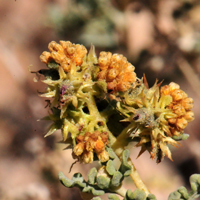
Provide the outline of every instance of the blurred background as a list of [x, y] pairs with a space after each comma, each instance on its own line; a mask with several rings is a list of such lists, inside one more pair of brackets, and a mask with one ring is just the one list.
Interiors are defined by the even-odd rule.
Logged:
[[[74, 173], [81, 172], [85, 177], [92, 165], [83, 165], [76, 163], [69, 174], [70, 165], [74, 162], [71, 156], [71, 150], [61, 150], [65, 147], [56, 143], [62, 139], [59, 132], [47, 138], [43, 138], [49, 123], [38, 120], [47, 114], [45, 99], [38, 97], [37, 91], [43, 91], [45, 86], [32, 80], [36, 76], [29, 71], [37, 71], [46, 66], [39, 61], [40, 54], [46, 50], [50, 41], [69, 40], [74, 43], [84, 44], [89, 50], [91, 44], [95, 44], [97, 56], [101, 50], [123, 54], [136, 67], [135, 71], [140, 79], [144, 72], [151, 87], [157, 79], [168, 85], [172, 81], [178, 83], [187, 94], [194, 99], [195, 120], [188, 125], [185, 131], [191, 135], [187, 141], [181, 142], [182, 146], [178, 149], [172, 148], [173, 163], [166, 158], [162, 163], [158, 164], [151, 160], [148, 153], [144, 153], [140, 158], [136, 159], [139, 149], [133, 148], [131, 156], [135, 165], [149, 189], [159, 199], [167, 199], [168, 195], [182, 185], [189, 187], [189, 176], [194, 173], [200, 173], [200, 136], [199, 132], [200, 108], [200, 6], [199, 0], [91, 0], [36, 0], [32, 1], [22, 0], [0, 0], [0, 88], [1, 93], [0, 108], [0, 200], [37, 200], [82, 199], [78, 189], [67, 189], [58, 182], [58, 172], [62, 171], [70, 179]], [[131, 180], [126, 179], [126, 187], [135, 190], [130, 185]], [[98, 162], [93, 165], [98, 166]]]

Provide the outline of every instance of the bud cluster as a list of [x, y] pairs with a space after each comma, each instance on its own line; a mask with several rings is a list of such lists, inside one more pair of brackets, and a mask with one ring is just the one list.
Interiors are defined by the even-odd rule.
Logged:
[[99, 64], [100, 71], [98, 74], [98, 79], [101, 80], [106, 80], [108, 90], [119, 91], [123, 92], [127, 91], [136, 80], [136, 75], [134, 71], [135, 67], [130, 63], [127, 60], [123, 55], [117, 54], [113, 54], [113, 55], [109, 52], [101, 52], [98, 60]]
[[167, 107], [167, 108], [172, 110], [176, 115], [175, 117], [167, 119], [171, 127], [170, 128], [172, 135], [176, 135], [177, 136], [181, 134], [186, 127], [188, 123], [189, 122], [194, 120], [194, 114], [191, 110], [193, 107], [193, 99], [188, 97], [188, 96], [185, 92], [181, 90], [179, 85], [173, 82], [169, 83], [171, 84], [161, 87], [161, 94], [168, 95], [169, 95], [172, 97], [172, 101]]
[[76, 66], [80, 66], [83, 62], [83, 59], [87, 52], [86, 48], [82, 45], [77, 44], [75, 45], [68, 41], [60, 41], [60, 44], [59, 44], [54, 41], [53, 41], [49, 43], [48, 47], [50, 51], [51, 52], [48, 52], [44, 51], [40, 57], [40, 60], [44, 63], [48, 64], [49, 62], [53, 60], [57, 63], [63, 68], [65, 72], [69, 72], [69, 71], [74, 63]]
[[109, 160], [109, 156], [106, 150], [105, 151], [105, 146], [108, 145], [108, 134], [105, 132], [100, 133], [99, 131], [92, 132], [94, 133], [87, 132], [83, 135], [80, 135], [76, 137], [76, 141], [77, 143], [73, 150], [74, 154], [82, 159], [80, 160], [83, 161], [85, 163], [92, 163], [94, 158], [94, 151], [101, 162], [105, 162]]

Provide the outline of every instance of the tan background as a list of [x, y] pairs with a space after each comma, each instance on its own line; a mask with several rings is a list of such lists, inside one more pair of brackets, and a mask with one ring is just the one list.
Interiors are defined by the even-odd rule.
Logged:
[[[82, 172], [85, 176], [91, 166], [77, 164], [73, 167], [72, 172], [68, 174], [70, 166], [73, 161], [70, 150], [62, 151], [64, 146], [55, 143], [61, 139], [60, 132], [46, 139], [42, 138], [49, 123], [37, 120], [47, 114], [44, 100], [38, 97], [37, 90], [42, 91], [45, 87], [40, 83], [33, 83], [34, 74], [29, 73], [29, 65], [32, 72], [46, 67], [39, 61], [39, 56], [46, 48], [50, 41], [68, 40], [85, 44], [88, 48], [91, 43], [95, 44], [97, 53], [102, 50], [108, 50], [114, 53], [123, 53], [136, 67], [136, 72], [140, 78], [144, 72], [151, 87], [156, 79], [163, 80], [165, 84], [174, 81], [195, 100], [194, 106], [195, 120], [189, 124], [186, 130], [191, 136], [187, 141], [181, 142], [182, 146], [178, 149], [172, 149], [174, 162], [165, 159], [159, 166], [149, 158], [150, 154], [146, 153], [136, 160], [139, 149], [133, 149], [132, 158], [143, 179], [157, 199], [167, 199], [168, 194], [182, 185], [188, 186], [188, 178], [191, 174], [200, 172], [200, 136], [199, 132], [200, 104], [200, 84], [199, 80], [200, 64], [200, 6], [198, 1], [192, 0], [188, 1], [174, 0], [112, 1], [110, 6], [105, 6], [104, 12], [91, 12], [83, 7], [68, 4], [71, 1], [57, 0], [0, 0], [0, 89], [1, 93], [0, 106], [0, 200], [36, 200], [81, 199], [77, 189], [66, 189], [59, 183], [57, 173], [62, 170], [70, 179], [75, 172]], [[84, 20], [79, 23], [72, 23], [81, 20], [77, 16], [71, 21], [72, 12], [81, 11]], [[129, 178], [126, 183], [127, 187], [131, 188]], [[58, 18], [66, 15], [64, 22]]]

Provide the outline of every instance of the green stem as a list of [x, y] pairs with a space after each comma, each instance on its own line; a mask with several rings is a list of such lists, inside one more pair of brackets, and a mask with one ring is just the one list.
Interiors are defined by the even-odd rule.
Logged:
[[125, 189], [122, 185], [118, 188], [113, 190], [110, 190], [110, 191], [115, 193], [123, 197], [125, 197], [127, 191], [126, 187]]
[[[112, 148], [113, 150], [119, 158], [120, 158], [124, 149], [128, 144], [127, 133], [133, 126], [131, 123], [130, 125], [125, 128], [117, 138], [115, 142], [114, 144], [113, 142]], [[132, 179], [135, 185], [138, 189], [142, 189], [146, 194], [147, 196], [150, 193], [148, 189], [145, 184], [144, 184], [135, 167], [130, 158], [128, 162], [131, 166], [132, 167], [130, 176]]]
[[[128, 142], [127, 136], [127, 132], [134, 126], [131, 124], [125, 128], [117, 138], [117, 140], [109, 130], [106, 125], [106, 119], [101, 116], [97, 108], [95, 100], [93, 96], [91, 95], [89, 95], [89, 97], [86, 102], [91, 116], [92, 116], [96, 119], [94, 120], [102, 121], [104, 122], [108, 133], [109, 133], [110, 142], [111, 146], [115, 152], [118, 157], [120, 158], [125, 146], [127, 146]], [[130, 176], [135, 184], [137, 188], [142, 189], [146, 194], [147, 196], [149, 193], [149, 191], [146, 186], [141, 179], [134, 165], [130, 158], [129, 163], [132, 168]], [[116, 192], [124, 197], [126, 189], [122, 187], [121, 186]]]
[[135, 185], [138, 189], [142, 189], [146, 194], [147, 197], [150, 192], [142, 180], [134, 165], [131, 160], [131, 158], [128, 162], [131, 166], [132, 167], [130, 176], [132, 179]]
[[102, 116], [105, 120], [106, 119], [107, 122], [109, 118], [114, 112], [114, 108], [110, 105], [108, 105], [107, 108], [106, 108], [102, 111], [100, 112], [101, 118]]
[[112, 145], [111, 146], [113, 150], [116, 154], [116, 155], [121, 156], [124, 149], [128, 144], [127, 132], [132, 128], [132, 124], [130, 124], [124, 129], [123, 130], [117, 138], [115, 142], [110, 144]]
[[88, 99], [86, 101], [89, 112], [91, 116], [93, 116], [95, 121], [103, 121], [107, 132], [108, 132], [109, 136], [110, 142], [113, 143], [117, 140], [116, 139], [114, 136], [109, 130], [106, 124], [106, 119], [100, 115], [102, 114], [99, 113], [99, 109], [98, 111], [97, 106], [94, 98], [93, 95], [90, 94]]

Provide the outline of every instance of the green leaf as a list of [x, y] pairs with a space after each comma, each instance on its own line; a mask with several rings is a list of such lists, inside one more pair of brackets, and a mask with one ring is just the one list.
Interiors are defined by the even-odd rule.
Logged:
[[59, 172], [59, 179], [63, 185], [67, 187], [71, 187], [73, 183], [73, 181], [64, 176], [65, 175], [61, 172]]
[[88, 187], [83, 188], [82, 192], [91, 193], [96, 196], [99, 196], [104, 194], [105, 192], [102, 190], [97, 190], [94, 188], [90, 186], [86, 186]]
[[181, 195], [181, 197], [185, 198], [183, 199], [188, 199], [189, 197], [189, 196], [188, 192], [186, 188], [182, 186], [183, 187], [181, 187], [177, 190]]
[[[102, 190], [98, 189], [97, 185], [91, 186], [93, 185], [90, 185], [85, 181], [80, 173], [77, 173], [73, 175], [72, 180], [71, 180], [64, 176], [65, 175], [61, 172], [59, 172], [59, 178], [62, 184], [67, 187], [69, 188], [74, 187], [79, 187], [82, 192], [86, 193], [90, 193], [96, 196], [101, 195], [103, 195], [105, 192]], [[96, 170], [92, 170], [94, 174], [95, 171]]]
[[54, 69], [58, 69], [59, 65], [60, 64], [56, 63], [53, 59], [52, 61], [49, 61], [47, 65], [49, 67], [47, 68]]
[[130, 155], [130, 151], [127, 149], [123, 151], [122, 157], [122, 161], [119, 171], [125, 176], [129, 176], [131, 172], [131, 165], [128, 164], [128, 161], [127, 161]]
[[116, 187], [120, 186], [121, 184], [122, 179], [123, 181], [123, 174], [122, 176], [121, 172], [117, 171], [118, 172], [115, 172], [111, 180], [111, 186]]
[[103, 200], [99, 197], [95, 197], [93, 198], [91, 199], [93, 200]]
[[168, 200], [180, 200], [181, 196], [181, 195], [178, 191], [174, 191], [176, 192], [173, 192], [169, 195]]
[[97, 186], [101, 189], [108, 189], [110, 186], [110, 178], [103, 176], [98, 176], [97, 179]]
[[200, 174], [193, 174], [190, 178], [190, 182], [192, 191], [195, 192], [200, 193]]
[[125, 200], [146, 200], [146, 195], [144, 191], [140, 189], [137, 189], [133, 192], [129, 189], [126, 194]]
[[173, 136], [172, 138], [177, 141], [186, 140], [189, 138], [189, 134], [184, 133], [178, 136]]
[[156, 199], [155, 195], [151, 194], [149, 194], [147, 198], [147, 200], [156, 200]]
[[81, 174], [79, 173], [74, 174], [72, 180], [71, 180], [64, 176], [65, 175], [61, 172], [59, 172], [59, 178], [62, 184], [69, 188], [72, 187], [78, 187], [82, 188], [86, 187], [86, 183], [84, 183], [84, 180]]
[[113, 150], [111, 149], [113, 148], [106, 147], [106, 151], [108, 152], [110, 159], [114, 160], [116, 157], [116, 156]]
[[109, 175], [114, 175], [114, 174], [116, 171], [114, 164], [115, 163], [111, 160], [109, 160], [106, 165], [106, 171], [107, 171]]
[[97, 173], [97, 169], [95, 167], [91, 169], [88, 174], [88, 183], [94, 185], [96, 180]]
[[110, 194], [108, 197], [109, 200], [120, 200], [118, 196], [114, 194]]
[[191, 176], [190, 175], [190, 179], [191, 189], [192, 189], [190, 193], [188, 193], [187, 189], [184, 187], [183, 186], [177, 189], [177, 191], [173, 192], [169, 195], [168, 200], [192, 200], [197, 199], [200, 195], [200, 174], [195, 174]]

